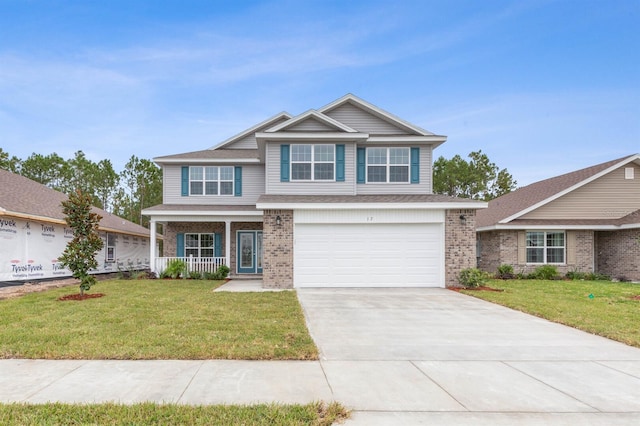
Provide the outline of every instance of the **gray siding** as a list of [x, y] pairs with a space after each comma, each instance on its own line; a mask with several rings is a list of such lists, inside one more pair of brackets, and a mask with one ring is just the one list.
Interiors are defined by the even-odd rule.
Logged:
[[[386, 194], [432, 194], [432, 175], [431, 171], [432, 163], [432, 150], [431, 146], [420, 146], [420, 147], [420, 183], [416, 184], [412, 184], [408, 183], [404, 184], [370, 184], [372, 183], [357, 184], [356, 187], [357, 194], [361, 195]], [[414, 145], [394, 145], [392, 146], [416, 146]]]
[[349, 103], [346, 103], [324, 114], [356, 130], [374, 135], [395, 135], [408, 134], [405, 130], [399, 128], [382, 119], [371, 114]]
[[267, 143], [266, 150], [267, 177], [266, 188], [268, 194], [278, 194], [282, 195], [286, 194], [297, 195], [355, 195], [355, 144], [351, 143], [345, 143], [345, 182], [280, 182], [280, 143]]
[[178, 204], [191, 205], [200, 204], [223, 205], [248, 205], [255, 204], [259, 196], [265, 193], [264, 169], [264, 165], [242, 165], [242, 196], [238, 197], [234, 196], [181, 196], [181, 165], [166, 165], [163, 167], [164, 173], [164, 185], [163, 204]]
[[613, 171], [588, 184], [569, 193], [523, 216], [522, 219], [613, 219], [622, 217], [640, 208], [640, 167], [636, 165], [628, 165], [625, 167], [634, 167], [634, 179], [625, 179], [624, 166]]
[[263, 131], [282, 123], [289, 119], [284, 119], [277, 120], [267, 125], [265, 125], [256, 129], [249, 134], [226, 146], [225, 145], [225, 149], [257, 149], [257, 142], [255, 138], [255, 133]]
[[309, 118], [305, 120], [290, 127], [285, 130], [287, 132], [319, 132], [336, 131], [336, 129], [330, 127], [326, 124], [312, 118]]

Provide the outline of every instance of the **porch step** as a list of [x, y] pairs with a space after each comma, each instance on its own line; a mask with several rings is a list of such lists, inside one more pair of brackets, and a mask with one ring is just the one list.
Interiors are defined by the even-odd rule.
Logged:
[[263, 277], [262, 274], [232, 274], [228, 275], [228, 279], [240, 281], [241, 280], [262, 280]]

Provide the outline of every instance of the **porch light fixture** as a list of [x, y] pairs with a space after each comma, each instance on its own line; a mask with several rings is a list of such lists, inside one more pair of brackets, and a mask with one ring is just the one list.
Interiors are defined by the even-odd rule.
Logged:
[[277, 215], [279, 216], [276, 216], [276, 224], [277, 226], [281, 226], [282, 222], [281, 216]]
[[459, 217], [459, 218], [462, 223], [466, 222], [466, 216], [463, 214], [462, 213]]

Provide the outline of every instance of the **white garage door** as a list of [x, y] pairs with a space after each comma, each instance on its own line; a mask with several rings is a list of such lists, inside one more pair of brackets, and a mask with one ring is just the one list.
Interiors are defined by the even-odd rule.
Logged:
[[437, 223], [329, 224], [304, 224], [295, 224], [294, 235], [294, 287], [443, 287], [443, 224]]

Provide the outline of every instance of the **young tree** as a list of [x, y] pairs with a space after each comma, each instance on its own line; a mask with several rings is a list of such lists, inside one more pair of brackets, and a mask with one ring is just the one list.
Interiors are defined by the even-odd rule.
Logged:
[[63, 211], [67, 223], [73, 232], [73, 238], [67, 245], [62, 255], [59, 259], [61, 263], [72, 271], [72, 276], [80, 280], [80, 294], [84, 295], [96, 282], [95, 277], [89, 275], [89, 271], [97, 267], [98, 263], [95, 256], [103, 248], [103, 242], [97, 231], [101, 216], [91, 211], [92, 205], [92, 197], [79, 190], [69, 193], [68, 200], [62, 202]]
[[434, 162], [433, 173], [433, 189], [435, 193], [459, 197], [488, 201], [510, 192], [516, 188], [517, 183], [506, 169], [500, 169], [480, 150], [469, 153], [470, 162], [457, 155], [448, 160], [441, 156]]

